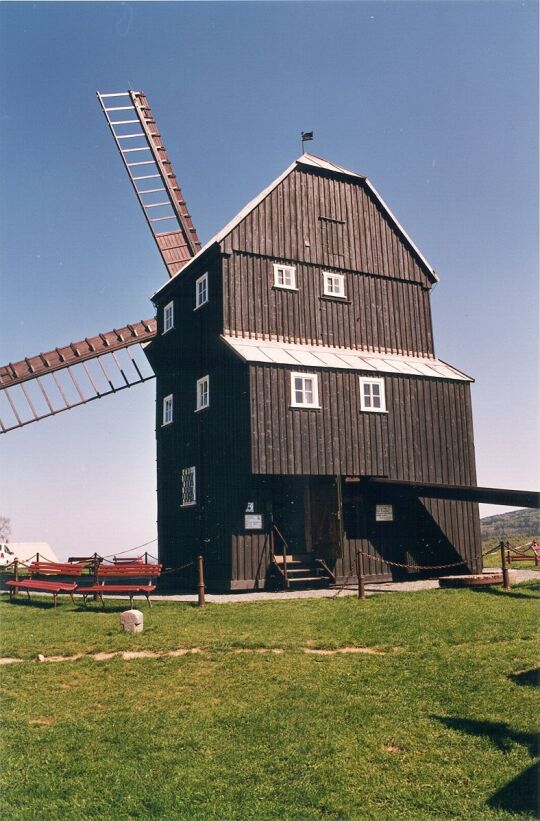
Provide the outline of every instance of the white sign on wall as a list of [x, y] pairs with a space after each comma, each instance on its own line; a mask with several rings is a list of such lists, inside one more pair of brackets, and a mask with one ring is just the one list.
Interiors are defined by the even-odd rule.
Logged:
[[375, 516], [377, 522], [390, 522], [394, 521], [393, 505], [387, 504], [379, 504], [381, 505], [376, 505]]
[[262, 514], [245, 514], [244, 519], [244, 530], [263, 530], [263, 518]]

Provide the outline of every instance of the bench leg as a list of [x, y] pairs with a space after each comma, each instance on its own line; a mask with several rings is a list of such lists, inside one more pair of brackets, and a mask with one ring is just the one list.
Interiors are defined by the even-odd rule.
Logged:
[[133, 609], [133, 595], [131, 595], [129, 596], [130, 604], [130, 609]]
[[70, 592], [70, 596], [73, 604], [75, 605], [75, 601], [73, 592]]
[[27, 589], [26, 593], [27, 591], [27, 597], [30, 602], [31, 600], [30, 593]]
[[104, 599], [103, 594], [99, 594], [99, 599], [101, 602], [103, 608], [105, 607], [104, 603]]
[[147, 601], [151, 610], [152, 607], [152, 604], [150, 599], [149, 594], [146, 594]]
[[53, 593], [53, 604], [55, 610], [57, 607], [57, 594], [55, 593]]

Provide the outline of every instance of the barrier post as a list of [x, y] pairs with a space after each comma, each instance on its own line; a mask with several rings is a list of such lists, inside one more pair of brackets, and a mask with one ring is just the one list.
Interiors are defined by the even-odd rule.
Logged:
[[204, 567], [203, 556], [199, 555], [197, 558], [198, 570], [198, 607], [203, 608], [205, 605], [205, 596], [204, 573]]
[[147, 564], [148, 564], [148, 553], [149, 552], [145, 551], [144, 558], [144, 563]]
[[[98, 554], [95, 552], [93, 556], [93, 584], [96, 585], [98, 584], [98, 580], [99, 560]], [[93, 599], [96, 603], [99, 598], [97, 593], [93, 593]]]
[[363, 555], [359, 550], [356, 555], [357, 570], [358, 584], [358, 599], [365, 599], [366, 596], [365, 591], [365, 583], [364, 574]]
[[503, 584], [505, 592], [510, 590], [510, 584], [508, 568], [506, 551], [509, 546], [509, 544], [502, 541], [500, 543], [501, 556], [503, 579]]

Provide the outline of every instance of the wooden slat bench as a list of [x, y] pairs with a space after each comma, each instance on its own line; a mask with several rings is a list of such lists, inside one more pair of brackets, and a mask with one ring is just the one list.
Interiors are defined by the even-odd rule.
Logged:
[[52, 580], [34, 579], [34, 575], [81, 577], [80, 576], [85, 566], [80, 564], [46, 562], [41, 561], [32, 563], [29, 567], [31, 578], [7, 581], [5, 585], [9, 588], [10, 602], [19, 590], [27, 592], [28, 600], [31, 600], [30, 592], [43, 592], [52, 594], [55, 609], [57, 605], [57, 598], [60, 593], [68, 593], [75, 604], [73, 594], [77, 587], [77, 582], [65, 582], [58, 579]]
[[[104, 606], [103, 596], [109, 594], [127, 594], [130, 601], [130, 607], [133, 608], [133, 596], [138, 595], [144, 595], [151, 607], [150, 595], [157, 587], [151, 580], [157, 578], [161, 574], [162, 564], [147, 564], [140, 562], [134, 562], [130, 564], [124, 563], [109, 565], [101, 564], [97, 570], [98, 582], [87, 586], [79, 585], [76, 592], [82, 594], [85, 606], [89, 595], [96, 595]], [[126, 582], [119, 583], [108, 583], [107, 579], [126, 579]], [[127, 580], [135, 580], [138, 579], [147, 579], [146, 583], [138, 582], [127, 582]]]

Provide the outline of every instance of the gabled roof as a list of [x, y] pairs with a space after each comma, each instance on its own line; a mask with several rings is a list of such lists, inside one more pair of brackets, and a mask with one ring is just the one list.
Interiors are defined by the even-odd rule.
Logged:
[[260, 364], [277, 364], [297, 367], [326, 368], [365, 372], [417, 376], [458, 381], [473, 382], [472, 378], [447, 363], [435, 357], [419, 356], [408, 356], [348, 348], [341, 348], [323, 345], [312, 345], [223, 335], [222, 339], [245, 361]]
[[[199, 259], [210, 247], [223, 241], [237, 226], [252, 211], [293, 171], [298, 167], [308, 167], [321, 169], [363, 181], [367, 186], [380, 206], [394, 226], [419, 258], [435, 282], [440, 280], [431, 265], [421, 253], [368, 178], [338, 165], [310, 154], [305, 153], [296, 160], [279, 176], [274, 180], [255, 197], [247, 203], [241, 211], [203, 246], [197, 254], [177, 273], [183, 273], [187, 271], [192, 263]], [[156, 291], [156, 295], [166, 288], [170, 281]]]

